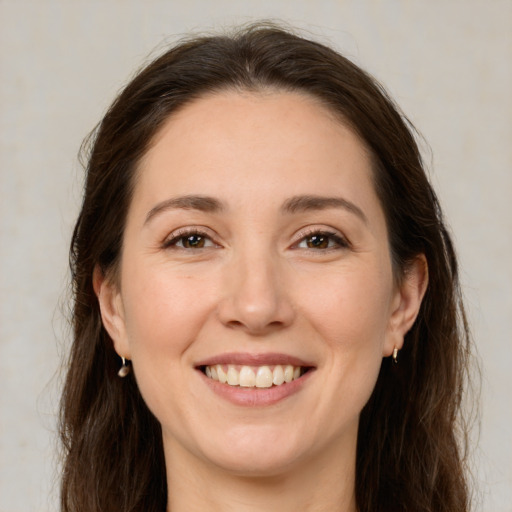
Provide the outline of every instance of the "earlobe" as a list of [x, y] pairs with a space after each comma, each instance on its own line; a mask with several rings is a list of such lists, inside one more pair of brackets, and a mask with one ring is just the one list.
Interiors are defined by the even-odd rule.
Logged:
[[131, 359], [126, 333], [123, 304], [118, 286], [108, 277], [103, 272], [97, 265], [93, 274], [93, 287], [99, 304], [103, 325], [113, 341], [114, 347], [119, 356], [127, 359]]
[[389, 331], [385, 346], [384, 356], [390, 356], [395, 348], [402, 349], [404, 337], [414, 324], [420, 309], [422, 301], [428, 285], [428, 264], [424, 255], [420, 254], [408, 265], [401, 282], [396, 291], [389, 324]]

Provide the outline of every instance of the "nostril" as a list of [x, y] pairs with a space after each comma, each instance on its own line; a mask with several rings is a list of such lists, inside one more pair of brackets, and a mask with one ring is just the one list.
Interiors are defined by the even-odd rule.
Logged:
[[232, 320], [226, 323], [228, 327], [236, 328], [240, 328], [244, 326], [245, 325], [241, 322], [236, 320]]
[[237, 320], [232, 320], [225, 323], [226, 327], [238, 330], [243, 330], [253, 335], [264, 335], [274, 331], [282, 329], [285, 325], [285, 323], [280, 321], [263, 322], [249, 321], [247, 323]]

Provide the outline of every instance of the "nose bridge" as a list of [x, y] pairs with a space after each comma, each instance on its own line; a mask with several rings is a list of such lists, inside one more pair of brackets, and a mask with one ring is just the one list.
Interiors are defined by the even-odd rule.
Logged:
[[293, 311], [287, 292], [281, 261], [278, 254], [264, 244], [249, 243], [234, 251], [232, 259], [226, 270], [226, 295], [220, 306], [220, 311], [223, 322], [231, 327], [242, 328], [254, 334], [261, 334], [287, 325], [292, 321]]

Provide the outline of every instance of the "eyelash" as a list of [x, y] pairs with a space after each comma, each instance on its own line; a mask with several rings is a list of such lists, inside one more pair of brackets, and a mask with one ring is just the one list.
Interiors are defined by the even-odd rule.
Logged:
[[[211, 237], [207, 232], [197, 228], [186, 228], [188, 229], [183, 229], [173, 234], [172, 238], [165, 240], [161, 246], [165, 249], [175, 247], [185, 250], [193, 250], [193, 247], [178, 246], [179, 242], [185, 243], [186, 240], [191, 238], [195, 236], [199, 237], [205, 241], [210, 241], [214, 245], [218, 245], [214, 243]], [[199, 247], [195, 249], [202, 249], [205, 247]]]
[[[299, 249], [308, 249], [314, 251], [327, 251], [343, 249], [348, 249], [350, 245], [346, 238], [342, 236], [337, 232], [318, 229], [314, 229], [300, 234], [300, 240], [294, 244], [293, 247]], [[315, 236], [321, 239], [328, 238], [328, 247], [299, 247], [300, 243], [307, 242], [308, 239], [312, 240]], [[334, 245], [330, 245], [332, 241]]]
[[[313, 229], [309, 231], [301, 233], [298, 241], [293, 244], [292, 249], [307, 249], [313, 251], [329, 251], [350, 248], [349, 242], [342, 236], [339, 233], [326, 230], [319, 230]], [[179, 231], [173, 234], [172, 238], [165, 240], [162, 245], [163, 249], [176, 248], [184, 250], [195, 250], [208, 248], [217, 245], [206, 231], [196, 228], [186, 228]], [[315, 237], [322, 239], [328, 238], [327, 247], [300, 247], [300, 244]], [[193, 248], [183, 246], [193, 237], [198, 237], [204, 242], [210, 242], [210, 245]], [[177, 245], [181, 242], [181, 246]]]

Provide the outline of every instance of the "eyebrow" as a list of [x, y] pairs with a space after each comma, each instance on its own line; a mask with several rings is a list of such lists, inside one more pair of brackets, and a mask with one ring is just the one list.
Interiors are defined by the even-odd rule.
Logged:
[[146, 224], [157, 215], [165, 211], [176, 209], [196, 210], [211, 213], [217, 213], [226, 209], [226, 205], [217, 199], [208, 196], [194, 195], [187, 195], [168, 199], [159, 203], [150, 210], [147, 215], [144, 224]]
[[315, 210], [322, 210], [332, 208], [342, 208], [354, 214], [362, 220], [366, 224], [368, 224], [368, 220], [362, 209], [352, 202], [342, 197], [329, 197], [313, 195], [299, 195], [286, 200], [282, 207], [282, 211], [290, 214]]
[[[354, 214], [358, 217], [366, 224], [368, 224], [368, 220], [365, 214], [356, 204], [342, 197], [330, 197], [314, 195], [299, 195], [291, 198], [285, 201], [281, 208], [282, 213], [291, 214], [317, 210], [322, 210], [332, 208], [342, 208]], [[219, 213], [227, 209], [225, 203], [213, 197], [200, 195], [186, 195], [172, 198], [163, 201], [154, 206], [147, 214], [144, 224], [146, 224], [153, 218], [159, 214], [169, 210], [179, 209], [196, 210], [211, 213]]]

